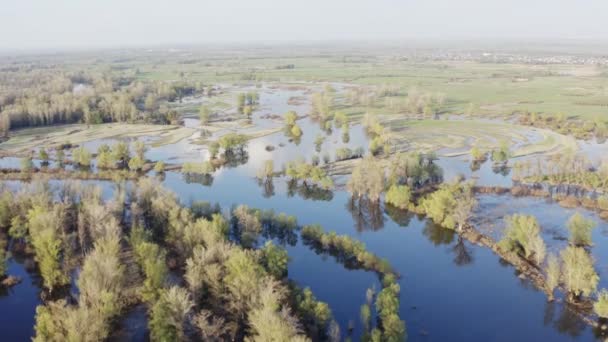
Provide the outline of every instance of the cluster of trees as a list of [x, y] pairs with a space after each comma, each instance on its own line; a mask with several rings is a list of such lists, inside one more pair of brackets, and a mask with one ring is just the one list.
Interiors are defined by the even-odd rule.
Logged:
[[608, 189], [608, 162], [602, 161], [600, 165], [594, 168], [587, 158], [581, 155], [577, 155], [571, 151], [566, 153], [553, 155], [542, 159], [538, 157], [537, 161], [527, 160], [515, 163], [513, 173], [513, 179], [529, 182], [548, 182], [554, 184], [564, 184], [577, 185], [589, 189]]
[[508, 144], [507, 142], [502, 142], [500, 147], [499, 148], [492, 151], [491, 156], [492, 160], [495, 166], [496, 165], [505, 166], [507, 163], [511, 155]]
[[351, 149], [347, 147], [342, 147], [344, 148], [340, 148], [336, 149], [335, 156], [335, 161], [340, 161], [359, 158], [363, 157], [364, 153], [364, 149], [361, 147], [355, 149]]
[[182, 172], [187, 174], [191, 174], [208, 175], [213, 173], [215, 169], [212, 163], [208, 161], [202, 162], [187, 162], [183, 163], [182, 168]]
[[[384, 163], [372, 156], [365, 157], [353, 170], [350, 179], [346, 185], [354, 200], [367, 200], [373, 204], [378, 204], [382, 193], [386, 190], [385, 202], [403, 210], [409, 207], [412, 196], [411, 192], [428, 185], [434, 185], [442, 181], [442, 171], [440, 167], [433, 163], [434, 157], [415, 152], [395, 154], [388, 162], [388, 176]], [[445, 189], [435, 195], [439, 198], [445, 193], [453, 196], [472, 198], [470, 185], [453, 194], [449, 192], [454, 189]], [[443, 205], [441, 211], [446, 210], [446, 200], [438, 201], [433, 199], [430, 203], [439, 202]], [[449, 212], [443, 213], [448, 217], [452, 216]], [[466, 202], [471, 204], [471, 200]]]
[[434, 93], [422, 91], [416, 87], [408, 89], [406, 98], [400, 98], [401, 90], [398, 86], [391, 86], [385, 85], [380, 88], [377, 95], [385, 98], [385, 106], [389, 109], [395, 112], [406, 112], [412, 114], [421, 114], [428, 118], [433, 118], [441, 112], [444, 107], [446, 99], [445, 94], [441, 93]]
[[323, 189], [328, 190], [334, 187], [332, 178], [321, 168], [308, 163], [304, 160], [300, 158], [287, 163], [285, 169], [285, 174], [292, 179], [290, 181], [296, 184], [301, 180], [304, 186], [308, 188], [310, 183]]
[[[146, 147], [144, 142], [138, 140], [132, 144], [131, 148], [124, 142], [119, 142], [111, 147], [105, 143], [98, 148], [97, 155], [97, 167], [101, 169], [128, 168], [133, 171], [137, 171], [142, 169], [146, 161], [145, 157]], [[74, 161], [81, 166], [86, 166], [87, 160], [90, 165], [90, 158], [88, 153], [82, 146], [79, 153], [74, 154]], [[136, 153], [131, 157], [131, 149], [132, 150]]]
[[392, 184], [400, 184], [407, 185], [412, 189], [417, 190], [424, 187], [441, 183], [443, 179], [443, 170], [435, 163], [436, 157], [433, 153], [427, 154], [423, 154], [419, 152], [401, 152], [396, 154], [391, 158], [389, 166], [389, 182]]
[[175, 123], [179, 115], [165, 104], [170, 101], [174, 101], [197, 91], [197, 86], [180, 82], [144, 82], [131, 78], [119, 77], [113, 78], [109, 76], [82, 72], [66, 72], [50, 69], [24, 73], [16, 72], [4, 76], [11, 79], [5, 83], [13, 87], [0, 98], [0, 132], [5, 134], [12, 128], [72, 123], [132, 122], [141, 121], [159, 123]]
[[390, 152], [390, 134], [389, 130], [384, 127], [378, 120], [377, 116], [367, 113], [363, 116], [362, 124], [371, 140], [370, 139], [369, 150], [373, 155], [377, 155], [382, 152], [387, 156]]
[[372, 156], [367, 156], [361, 160], [357, 166], [353, 170], [350, 178], [347, 184], [347, 189], [352, 196], [354, 201], [356, 199], [360, 201], [365, 198], [373, 203], [379, 203], [380, 196], [385, 189], [385, 171], [383, 166], [377, 159]]
[[285, 115], [285, 132], [289, 135], [297, 139], [300, 138], [303, 133], [302, 130], [296, 122], [298, 118], [297, 113], [294, 111], [288, 111]]
[[312, 94], [311, 103], [312, 101], [312, 108], [311, 117], [317, 119], [323, 123], [329, 122], [332, 116], [332, 110], [334, 106], [335, 96], [335, 91], [330, 85], [326, 85], [323, 92], [316, 92]]
[[419, 89], [414, 87], [408, 90], [405, 102], [406, 107], [409, 112], [415, 114], [423, 114], [427, 117], [433, 117], [440, 113], [445, 103], [445, 94], [441, 93], [432, 93], [420, 91]]
[[[594, 261], [585, 248], [591, 245], [591, 231], [596, 224], [577, 213], [569, 219], [567, 226], [570, 232], [569, 245], [560, 252], [560, 257], [550, 253], [546, 258], [546, 246], [540, 234], [541, 228], [534, 216], [516, 214], [506, 218], [507, 224], [503, 238], [497, 246], [502, 249], [514, 252], [531, 261], [539, 267], [544, 266], [546, 277], [546, 284], [551, 295], [558, 286], [563, 285], [568, 294], [571, 301], [577, 301], [584, 297], [589, 297], [596, 292], [599, 281], [599, 276], [594, 268]], [[605, 304], [602, 291], [600, 292], [595, 307], [598, 315], [605, 314], [602, 310]]]
[[421, 200], [419, 206], [424, 213], [436, 223], [446, 228], [461, 231], [465, 226], [472, 215], [472, 213], [477, 204], [477, 202], [472, 190], [472, 184], [468, 182], [443, 183], [438, 189]]
[[373, 296], [368, 293], [368, 302], [360, 309], [365, 331], [362, 341], [402, 341], [406, 339], [406, 331], [405, 322], [399, 318], [400, 298], [399, 300], [400, 288], [396, 280], [396, 275], [387, 260], [382, 259], [367, 251], [364, 244], [344, 235], [338, 235], [334, 232], [325, 233], [321, 227], [317, 225], [303, 227], [301, 232], [304, 243], [311, 246], [320, 253], [327, 253], [333, 256], [347, 267], [357, 269], [363, 269], [376, 272], [381, 280], [383, 288], [378, 295], [375, 302], [379, 323], [378, 327], [371, 329], [371, 303]]
[[580, 139], [586, 139], [594, 137], [594, 136], [603, 141], [608, 135], [608, 122], [599, 116], [596, 117], [591, 120], [577, 119], [572, 117], [568, 117], [563, 113], [547, 113], [543, 115], [542, 113], [524, 111], [518, 117], [519, 124], [547, 128], [566, 135], [572, 135]]
[[[47, 184], [35, 182], [15, 194], [7, 190], [0, 195], [0, 227], [8, 231], [11, 238], [29, 245], [34, 254], [45, 288], [55, 295], [37, 308], [35, 341], [56, 341], [75, 340], [98, 341], [109, 338], [117, 318], [129, 305], [141, 301], [148, 306], [151, 339], [163, 341], [192, 339], [213, 340], [289, 341], [329, 340], [338, 342], [340, 333], [327, 304], [318, 301], [308, 289], [300, 290], [286, 280], [289, 258], [285, 249], [269, 241], [257, 250], [254, 244], [236, 244], [230, 240], [230, 222], [221, 215], [219, 208], [201, 203], [190, 208], [182, 207], [173, 194], [162, 188], [154, 179], [144, 178], [128, 194], [123, 186], [118, 188], [113, 199], [104, 203], [99, 187], [84, 187], [70, 181], [55, 195]], [[253, 231], [252, 226], [260, 225], [269, 239], [289, 235], [288, 241], [292, 244], [297, 224], [294, 217], [244, 207], [234, 212], [233, 225], [246, 226], [244, 230]], [[79, 260], [84, 260], [77, 279], [78, 295], [71, 301], [55, 290], [69, 284], [69, 276]], [[185, 286], [174, 285], [169, 279], [169, 266], [184, 270]], [[128, 216], [126, 205], [130, 205]]]
[[255, 92], [248, 92], [246, 93], [242, 93], [238, 94], [237, 99], [237, 109], [240, 114], [243, 114], [250, 118], [255, 108], [259, 103], [259, 93]]

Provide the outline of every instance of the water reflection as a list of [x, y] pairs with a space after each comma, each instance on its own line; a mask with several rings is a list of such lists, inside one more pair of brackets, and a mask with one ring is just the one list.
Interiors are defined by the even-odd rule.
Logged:
[[312, 185], [304, 183], [298, 183], [297, 180], [287, 180], [287, 197], [293, 197], [297, 195], [305, 200], [322, 201], [331, 201], [333, 198], [333, 191], [325, 189], [313, 184]]
[[379, 202], [374, 202], [370, 201], [366, 198], [362, 198], [358, 200], [353, 197], [346, 203], [346, 208], [350, 213], [353, 219], [356, 232], [371, 231], [378, 231], [384, 227], [384, 215]]
[[469, 248], [462, 237], [458, 236], [456, 244], [451, 248], [454, 253], [454, 263], [459, 266], [463, 266], [471, 264], [473, 261], [472, 249]]
[[444, 228], [436, 224], [430, 220], [426, 220], [424, 227], [422, 231], [423, 235], [427, 237], [435, 246], [444, 245], [448, 245], [452, 243], [456, 234], [454, 230]]

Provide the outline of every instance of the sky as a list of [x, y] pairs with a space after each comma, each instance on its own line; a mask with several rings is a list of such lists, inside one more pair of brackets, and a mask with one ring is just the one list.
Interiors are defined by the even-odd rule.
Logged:
[[569, 39], [608, 40], [608, 0], [0, 0], [0, 49], [29, 49], [145, 46], [175, 44], [335, 41], [339, 40], [386, 41], [417, 39], [473, 39], [484, 40], [507, 39]]

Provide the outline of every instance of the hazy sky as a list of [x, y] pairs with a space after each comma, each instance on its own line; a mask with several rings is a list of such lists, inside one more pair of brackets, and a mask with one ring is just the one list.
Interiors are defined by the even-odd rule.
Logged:
[[216, 42], [359, 40], [390, 40], [419, 38], [474, 39], [527, 38], [567, 38], [608, 39], [608, 0], [193, 0], [1, 0], [0, 5], [0, 49], [131, 46]]

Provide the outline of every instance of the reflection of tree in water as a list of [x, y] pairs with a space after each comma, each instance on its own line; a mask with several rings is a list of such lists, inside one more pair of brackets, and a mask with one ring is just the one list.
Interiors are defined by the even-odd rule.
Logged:
[[495, 174], [499, 174], [503, 176], [508, 176], [510, 169], [508, 166], [502, 165], [494, 165], [492, 168], [492, 169]]
[[262, 235], [267, 239], [273, 239], [279, 244], [283, 246], [288, 245], [295, 246], [298, 240], [297, 232], [298, 228], [296, 224], [289, 224], [282, 220], [273, 217], [272, 219], [268, 220], [263, 220], [262, 223], [263, 230]]
[[265, 198], [269, 198], [275, 195], [275, 189], [273, 179], [272, 177], [268, 177], [264, 179], [258, 179], [258, 184], [263, 190], [263, 197]]
[[397, 224], [401, 227], [405, 227], [409, 226], [411, 219], [415, 214], [407, 210], [403, 210], [395, 207], [387, 203], [384, 207], [385, 213]]
[[200, 184], [204, 186], [211, 186], [213, 183], [213, 176], [210, 174], [203, 174], [187, 173], [183, 175], [184, 179], [187, 184], [195, 183]]
[[226, 153], [224, 155], [225, 162], [222, 167], [230, 168], [234, 168], [247, 163], [249, 158], [249, 154], [246, 150], [242, 150], [242, 151]]
[[483, 163], [484, 162], [473, 160], [470, 164], [470, 170], [474, 172], [474, 171], [478, 171]]
[[333, 198], [333, 193], [331, 190], [323, 189], [315, 185], [303, 184], [305, 183], [299, 184], [294, 180], [288, 180], [287, 185], [288, 185], [287, 192], [288, 197], [292, 197], [297, 194], [302, 198], [306, 200], [310, 199], [314, 200], [331, 201]]
[[370, 201], [366, 198], [356, 199], [351, 197], [351, 199], [347, 202], [346, 207], [351, 214], [355, 223], [355, 227], [358, 232], [369, 230], [376, 231], [382, 229], [384, 225], [384, 214], [380, 205], [379, 202], [374, 202]]
[[444, 228], [436, 224], [431, 220], [427, 220], [423, 229], [423, 234], [436, 246], [444, 244], [451, 244], [454, 240], [455, 233], [454, 230]]
[[454, 263], [459, 266], [463, 266], [472, 263], [473, 259], [472, 252], [467, 246], [464, 241], [464, 239], [460, 236], [458, 236], [457, 242], [452, 249], [455, 255], [454, 258]]
[[[572, 309], [569, 308], [567, 303], [561, 305], [553, 301], [551, 302], [547, 302], [545, 309], [544, 320], [544, 324], [547, 325], [551, 324], [561, 333], [574, 337], [580, 336], [587, 326], [584, 321], [577, 316]], [[560, 311], [558, 317], [555, 317], [559, 307]]]

